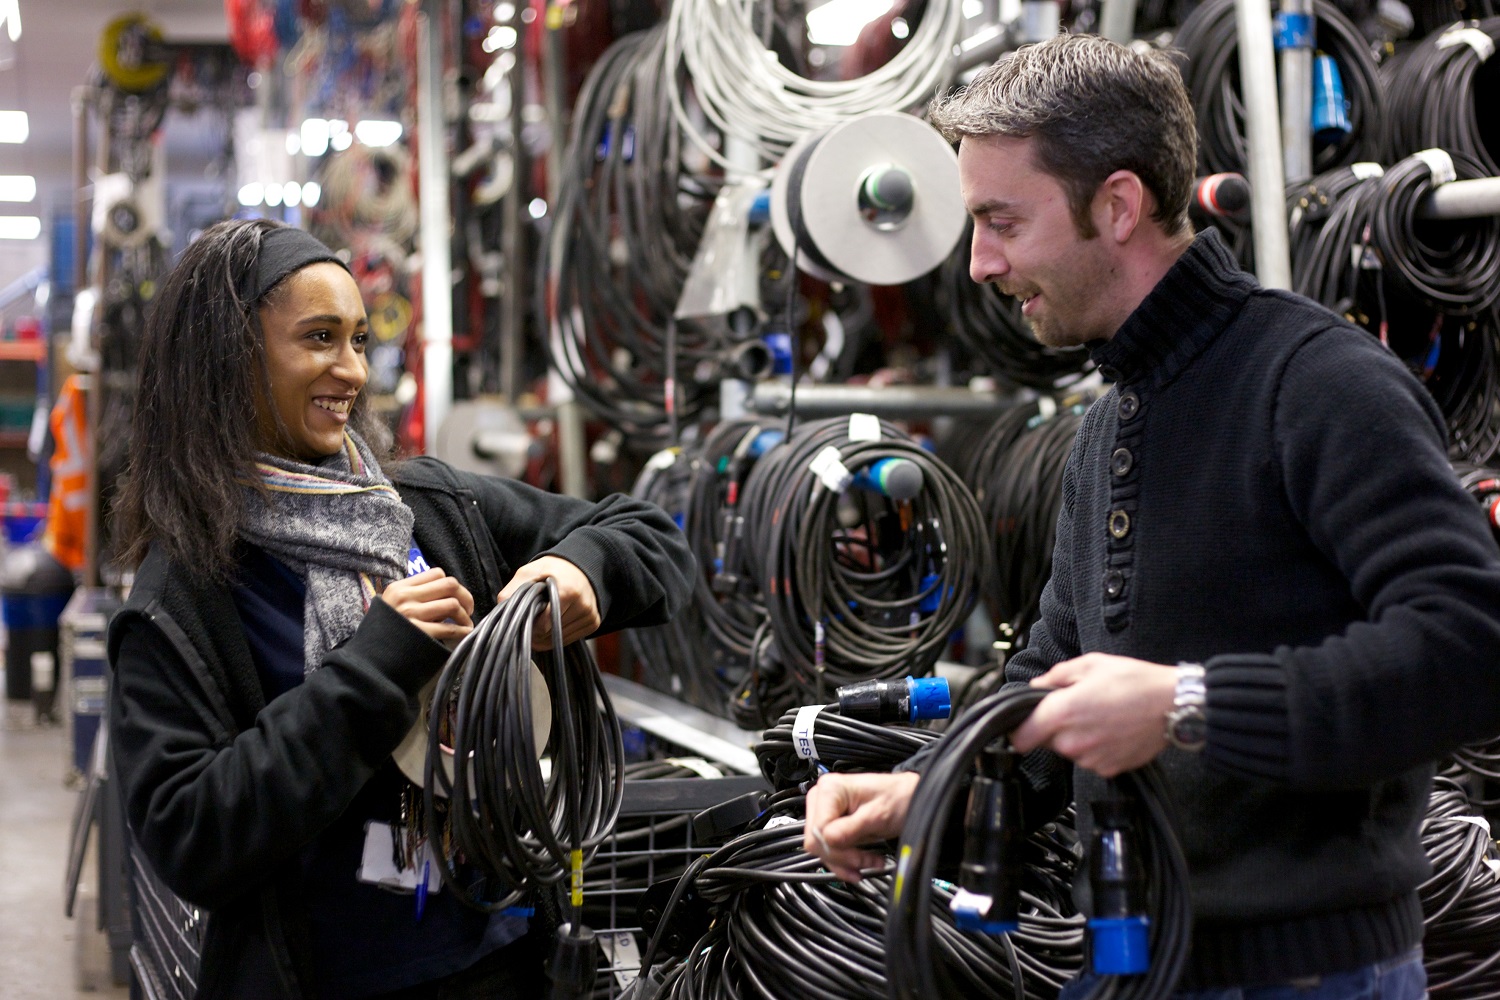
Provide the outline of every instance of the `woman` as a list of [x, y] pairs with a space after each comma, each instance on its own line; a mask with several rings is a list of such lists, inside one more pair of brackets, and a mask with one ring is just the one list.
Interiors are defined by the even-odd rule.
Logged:
[[[411, 849], [414, 789], [393, 764], [390, 755], [416, 720], [418, 692], [445, 662], [447, 650], [523, 581], [553, 576], [561, 591], [564, 644], [603, 630], [665, 622], [691, 593], [691, 556], [680, 534], [660, 508], [618, 495], [594, 505], [507, 481], [461, 473], [431, 458], [411, 459], [384, 475], [361, 418], [368, 324], [358, 288], [339, 258], [308, 234], [263, 220], [214, 225], [190, 246], [156, 297], [143, 345], [131, 467], [118, 508], [138, 568], [129, 600], [110, 626], [112, 747], [132, 832], [159, 876], [182, 898], [208, 911], [198, 997], [538, 997], [545, 944], [522, 917], [469, 911], [450, 892], [396, 893], [378, 882], [418, 882]], [[554, 641], [543, 615], [534, 632], [540, 649]]]

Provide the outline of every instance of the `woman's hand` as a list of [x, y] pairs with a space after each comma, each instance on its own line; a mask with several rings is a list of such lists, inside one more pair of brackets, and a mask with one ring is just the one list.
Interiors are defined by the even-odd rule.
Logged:
[[388, 584], [378, 599], [382, 600], [432, 638], [451, 647], [471, 631], [474, 602], [471, 594], [456, 578], [447, 576], [441, 568], [431, 568], [421, 573]]
[[[564, 646], [589, 636], [600, 627], [602, 620], [593, 586], [583, 571], [567, 560], [556, 556], [544, 556], [522, 566], [499, 594], [497, 600], [502, 603], [513, 594], [522, 583], [551, 577], [556, 580], [560, 599], [563, 631], [562, 642]], [[537, 616], [532, 635], [533, 650], [543, 651], [552, 649], [551, 613], [550, 608]]]

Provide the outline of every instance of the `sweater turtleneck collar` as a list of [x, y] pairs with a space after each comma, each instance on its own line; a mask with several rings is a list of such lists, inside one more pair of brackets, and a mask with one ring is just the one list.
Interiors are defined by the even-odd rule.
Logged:
[[1242, 270], [1213, 227], [1202, 231], [1129, 317], [1110, 340], [1092, 342], [1089, 353], [1105, 379], [1128, 384], [1160, 386], [1174, 379], [1236, 316], [1251, 293], [1258, 287], [1253, 277]]

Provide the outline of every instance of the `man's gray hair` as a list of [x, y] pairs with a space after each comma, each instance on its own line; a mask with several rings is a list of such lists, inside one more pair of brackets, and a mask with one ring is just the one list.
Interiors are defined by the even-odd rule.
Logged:
[[932, 102], [928, 119], [952, 143], [968, 137], [1006, 136], [1035, 138], [1037, 166], [1059, 179], [1067, 192], [1075, 223], [1085, 236], [1095, 235], [1088, 209], [1101, 182], [1116, 170], [1134, 171], [1158, 202], [1152, 216], [1170, 234], [1188, 230], [1187, 210], [1196, 168], [1196, 128], [1192, 107], [1178, 68], [1164, 51], [1138, 51], [1094, 35], [1064, 34], [1007, 55], [977, 76], [968, 87]]

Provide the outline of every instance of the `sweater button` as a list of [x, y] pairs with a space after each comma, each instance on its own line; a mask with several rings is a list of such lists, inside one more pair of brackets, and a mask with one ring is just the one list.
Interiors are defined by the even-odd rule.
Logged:
[[1123, 594], [1125, 587], [1125, 576], [1120, 570], [1110, 570], [1105, 574], [1104, 583], [1104, 594], [1111, 599], [1118, 598]]
[[1140, 407], [1140, 399], [1134, 392], [1126, 391], [1121, 394], [1118, 401], [1117, 408], [1119, 419], [1123, 421], [1128, 421], [1132, 419], [1138, 414]]
[[1130, 518], [1126, 510], [1120, 509], [1112, 512], [1109, 517], [1108, 524], [1109, 532], [1114, 539], [1122, 539], [1127, 536], [1130, 530]]
[[1133, 454], [1126, 448], [1122, 447], [1117, 449], [1112, 453], [1110, 463], [1112, 473], [1117, 477], [1124, 477], [1130, 472], [1133, 466]]

